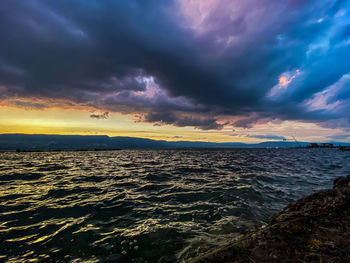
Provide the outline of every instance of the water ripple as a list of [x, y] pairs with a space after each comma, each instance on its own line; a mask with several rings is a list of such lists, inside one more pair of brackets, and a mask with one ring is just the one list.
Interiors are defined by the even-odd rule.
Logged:
[[350, 170], [350, 153], [329, 149], [239, 149], [235, 150], [133, 150], [97, 152], [15, 153], [1, 153], [0, 182], [0, 259], [12, 262], [38, 261], [79, 262], [179, 262], [218, 244], [223, 243], [263, 226], [271, 215], [289, 203], [318, 190], [329, 188], [336, 177], [346, 175]]

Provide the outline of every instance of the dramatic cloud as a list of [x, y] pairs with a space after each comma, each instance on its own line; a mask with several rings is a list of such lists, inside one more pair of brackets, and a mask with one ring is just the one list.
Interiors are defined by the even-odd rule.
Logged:
[[286, 137], [273, 134], [245, 134], [233, 134], [230, 136], [237, 137], [241, 137], [252, 138], [266, 140], [278, 140], [283, 141], [281, 140], [286, 140]]
[[324, 89], [324, 90], [313, 95], [311, 99], [306, 100], [305, 104], [310, 111], [316, 111], [337, 112], [346, 111], [347, 102], [350, 98], [350, 74], [346, 74], [341, 77], [337, 82], [330, 86]]
[[[98, 112], [119, 112], [138, 116], [138, 121], [149, 122], [159, 125], [192, 126], [201, 129], [221, 129], [226, 125], [249, 128], [256, 124], [278, 119], [314, 122], [326, 127], [346, 127], [348, 123], [350, 94], [349, 90], [350, 62], [350, 2], [341, 0], [306, 0], [249, 0], [245, 1], [233, 0], [193, 0], [105, 1], [3, 0], [0, 7], [0, 103], [24, 107], [45, 108], [50, 101], [62, 102], [62, 107], [82, 107], [94, 109]], [[91, 118], [104, 118], [104, 115], [92, 114]]]
[[155, 112], [151, 112], [139, 120], [141, 122], [147, 122], [154, 123], [160, 126], [166, 124], [171, 124], [180, 127], [192, 126], [204, 130], [219, 130], [223, 128], [226, 123], [218, 123], [215, 118], [203, 117], [195, 117], [190, 115], [186, 116], [182, 115], [179, 116], [174, 113], [168, 112], [163, 113]]
[[109, 117], [109, 112], [105, 112], [100, 114], [99, 113], [95, 113], [90, 115], [90, 118], [101, 119], [108, 119]]
[[265, 135], [248, 135], [245, 137], [252, 138], [262, 139], [277, 140], [285, 140], [287, 139], [283, 136], [280, 136], [272, 134], [267, 134]]
[[332, 140], [339, 141], [337, 140], [342, 141], [347, 140], [350, 136], [350, 134], [346, 135], [342, 134], [343, 135], [339, 135], [327, 136], [327, 137]]

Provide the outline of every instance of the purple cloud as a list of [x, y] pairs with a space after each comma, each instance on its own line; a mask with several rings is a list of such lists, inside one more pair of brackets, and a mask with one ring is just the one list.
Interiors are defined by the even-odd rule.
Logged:
[[331, 127], [345, 127], [350, 114], [348, 80], [350, 65], [349, 41], [350, 37], [350, 5], [347, 1], [249, 0], [244, 2], [236, 0], [187, 1], [181, 0], [151, 1], [101, 1], [97, 2], [40, 0], [36, 1], [4, 0], [0, 8], [0, 28], [2, 35], [0, 46], [0, 99], [7, 101], [26, 98], [58, 100], [95, 108], [99, 111], [118, 112], [141, 116], [140, 121], [151, 122], [157, 125], [193, 126], [202, 129], [221, 129], [228, 124], [248, 128], [262, 122], [276, 119], [314, 122]]

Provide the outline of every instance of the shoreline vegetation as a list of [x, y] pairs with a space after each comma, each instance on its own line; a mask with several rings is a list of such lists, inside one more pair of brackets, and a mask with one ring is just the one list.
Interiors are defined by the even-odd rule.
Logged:
[[349, 176], [336, 179], [333, 184], [333, 188], [328, 190], [320, 191], [286, 206], [283, 210], [272, 217], [267, 226], [260, 230], [242, 237], [232, 243], [226, 245], [206, 253], [186, 262], [195, 263], [222, 263], [237, 262], [241, 263], [266, 262], [321, 262], [325, 263], [336, 262], [350, 262], [350, 174]]

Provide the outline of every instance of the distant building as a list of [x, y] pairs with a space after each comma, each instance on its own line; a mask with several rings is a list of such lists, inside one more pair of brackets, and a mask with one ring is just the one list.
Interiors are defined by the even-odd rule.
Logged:
[[331, 143], [320, 143], [322, 144], [314, 143], [310, 143], [305, 147], [310, 148], [334, 148], [334, 145]]
[[350, 151], [350, 146], [339, 146], [339, 149], [343, 151]]
[[335, 146], [331, 143], [322, 143], [320, 146], [320, 147], [325, 148], [332, 148]]

